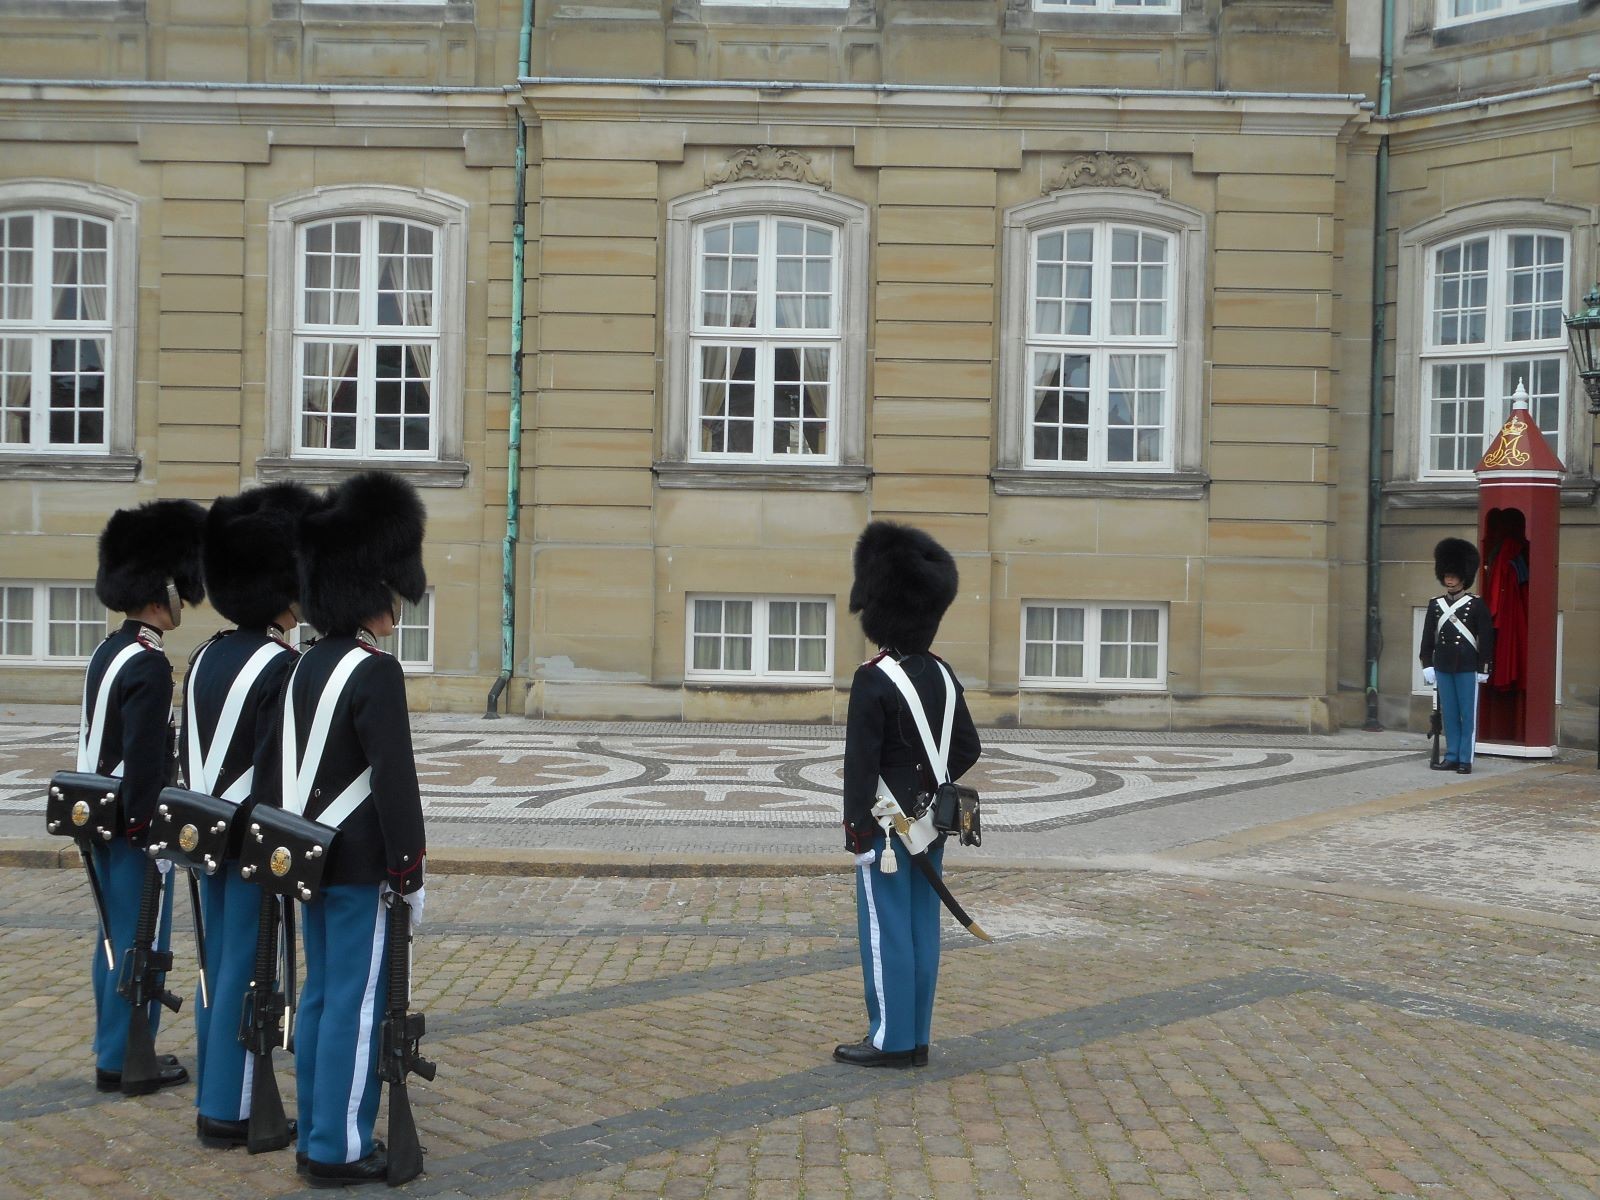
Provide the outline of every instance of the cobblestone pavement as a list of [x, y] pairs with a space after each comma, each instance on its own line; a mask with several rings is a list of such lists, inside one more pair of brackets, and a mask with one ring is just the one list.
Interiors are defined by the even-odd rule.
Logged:
[[[430, 1172], [405, 1190], [413, 1195], [601, 1198], [1164, 1197], [1319, 1200], [1330, 1197], [1593, 1197], [1600, 1194], [1600, 998], [1594, 974], [1599, 923], [1587, 919], [1600, 799], [1595, 773], [1570, 767], [1525, 769], [1363, 809], [1326, 812], [1148, 857], [1139, 870], [1001, 870], [967, 860], [951, 884], [997, 940], [986, 946], [949, 927], [931, 1065], [912, 1072], [859, 1071], [827, 1060], [833, 1042], [860, 1035], [863, 1011], [849, 876], [680, 878], [435, 876], [417, 953], [415, 999], [426, 1012], [439, 1079], [412, 1089]], [[192, 1087], [130, 1101], [93, 1092], [81, 982], [92, 946], [85, 887], [68, 871], [0, 869], [0, 1193], [9, 1197], [301, 1195], [288, 1157], [201, 1150], [192, 1134]], [[161, 1044], [192, 1059], [188, 1010], [168, 1022]], [[193, 994], [192, 956], [181, 939], [177, 991]]]
[[[1546, 765], [1484, 760], [1471, 779], [1430, 773], [1416, 735], [1169, 736], [990, 731], [979, 787], [998, 804], [984, 852], [951, 851], [951, 886], [997, 940], [984, 946], [949, 924], [930, 1066], [896, 1073], [835, 1066], [828, 1050], [864, 1028], [850, 877], [837, 870], [837, 731], [804, 727], [591, 726], [424, 716], [416, 730], [438, 860], [527, 873], [434, 874], [413, 989], [441, 1074], [412, 1090], [430, 1172], [404, 1190], [416, 1195], [590, 1198], [1065, 1198], [1600, 1197], [1600, 1011], [1592, 898], [1600, 881], [1600, 777], [1582, 760]], [[131, 1101], [93, 1091], [84, 978], [93, 943], [87, 890], [76, 871], [0, 868], [0, 1197], [302, 1195], [288, 1157], [202, 1150], [192, 1135], [192, 1086]], [[39, 782], [64, 759], [70, 727], [38, 718], [0, 723], [0, 849], [61, 845], [37, 835]], [[622, 877], [626, 854], [676, 852], [678, 877]], [[189, 1005], [166, 1023], [161, 1046], [193, 1062]], [[180, 933], [175, 991], [194, 995], [193, 948]], [[789, 855], [797, 874], [742, 877], [746, 863]], [[540, 876], [564, 849], [588, 876]], [[292, 1099], [293, 1067], [280, 1055], [279, 1078]]]

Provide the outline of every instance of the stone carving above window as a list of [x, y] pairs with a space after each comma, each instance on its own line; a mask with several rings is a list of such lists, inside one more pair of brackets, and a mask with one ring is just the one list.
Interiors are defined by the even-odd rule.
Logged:
[[1167, 196], [1169, 189], [1152, 180], [1147, 164], [1131, 157], [1103, 151], [1079, 155], [1065, 162], [1054, 177], [1047, 181], [1043, 189], [1045, 195], [1069, 189], [1085, 187], [1126, 187], [1150, 192], [1163, 197]]
[[831, 190], [831, 183], [818, 175], [809, 156], [798, 151], [763, 144], [739, 150], [732, 154], [723, 165], [708, 173], [707, 180], [708, 186], [746, 180], [777, 180], [809, 184]]

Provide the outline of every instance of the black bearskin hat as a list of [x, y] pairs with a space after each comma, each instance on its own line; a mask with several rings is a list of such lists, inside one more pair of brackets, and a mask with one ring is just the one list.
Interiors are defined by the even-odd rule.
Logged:
[[297, 521], [315, 500], [313, 494], [302, 485], [286, 482], [255, 488], [233, 497], [218, 497], [206, 516], [202, 557], [205, 583], [213, 609], [240, 628], [261, 629], [287, 609], [299, 596], [296, 536]]
[[192, 500], [171, 499], [150, 501], [135, 508], [115, 510], [99, 538], [95, 595], [113, 612], [131, 613], [168, 600], [167, 583], [171, 579], [183, 601], [194, 605], [206, 598], [200, 560], [202, 530], [206, 514], [204, 508]]
[[859, 614], [864, 633], [875, 644], [904, 653], [922, 653], [930, 648], [943, 616], [957, 595], [959, 583], [958, 569], [950, 553], [923, 530], [886, 521], [869, 522], [853, 549], [854, 580], [850, 596], [850, 612]]
[[325, 635], [349, 635], [361, 622], [389, 609], [395, 592], [414, 603], [421, 600], [427, 585], [421, 555], [427, 513], [413, 485], [393, 473], [375, 470], [352, 476], [327, 492], [300, 519], [300, 600], [305, 619]]
[[1465, 589], [1474, 586], [1481, 559], [1479, 550], [1472, 542], [1458, 538], [1444, 538], [1435, 546], [1434, 553], [1436, 576], [1442, 586], [1445, 574], [1455, 575]]

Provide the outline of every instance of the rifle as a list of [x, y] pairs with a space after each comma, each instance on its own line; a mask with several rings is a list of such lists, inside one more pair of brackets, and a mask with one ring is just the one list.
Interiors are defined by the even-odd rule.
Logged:
[[147, 860], [134, 939], [124, 956], [117, 991], [130, 1005], [131, 1009], [121, 1082], [122, 1093], [129, 1095], [145, 1094], [159, 1087], [160, 1064], [156, 1056], [149, 1012], [150, 1003], [158, 1002], [176, 1014], [183, 1000], [165, 989], [165, 975], [172, 967], [173, 957], [170, 951], [160, 951], [155, 948], [158, 913], [162, 902], [163, 882], [156, 863]]
[[1437, 684], [1432, 691], [1432, 707], [1427, 735], [1432, 741], [1430, 760], [1430, 766], [1437, 766], [1441, 760], [1442, 719]]
[[263, 893], [253, 975], [244, 999], [239, 1039], [253, 1058], [250, 1109], [246, 1145], [250, 1155], [285, 1148], [292, 1139], [271, 1057], [273, 1049], [288, 1046], [287, 1003], [285, 993], [276, 988], [279, 943], [278, 924], [280, 899], [275, 893]]
[[381, 1031], [377, 1076], [389, 1085], [388, 1164], [387, 1182], [391, 1186], [402, 1185], [422, 1173], [424, 1149], [419, 1145], [408, 1093], [407, 1076], [412, 1072], [431, 1082], [436, 1077], [436, 1064], [420, 1056], [419, 1043], [425, 1032], [425, 1014], [410, 1012], [410, 976], [411, 912], [409, 903], [397, 893], [386, 894], [389, 962], [385, 1016]]

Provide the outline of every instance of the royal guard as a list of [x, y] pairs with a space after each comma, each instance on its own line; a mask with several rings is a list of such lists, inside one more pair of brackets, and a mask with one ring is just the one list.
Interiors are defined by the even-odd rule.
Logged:
[[312, 1183], [325, 1186], [382, 1181], [389, 1175], [385, 1148], [372, 1137], [380, 1096], [378, 1070], [389, 958], [385, 935], [388, 905], [408, 904], [412, 925], [420, 920], [423, 902], [425, 835], [401, 665], [377, 643], [394, 631], [402, 598], [418, 603], [427, 588], [421, 556], [426, 513], [413, 487], [393, 474], [374, 470], [350, 477], [311, 507], [298, 523], [303, 616], [324, 636], [302, 655], [289, 679], [282, 718], [281, 796], [284, 806], [336, 831], [325, 865], [321, 895], [302, 907], [306, 975], [295, 1036], [299, 1120], [298, 1146]]
[[1492, 674], [1496, 630], [1487, 604], [1469, 590], [1477, 575], [1481, 558], [1475, 544], [1460, 538], [1445, 538], [1436, 545], [1434, 555], [1437, 580], [1446, 588], [1444, 594], [1431, 599], [1426, 610], [1419, 651], [1425, 682], [1436, 688], [1447, 750], [1432, 769], [1472, 773], [1478, 689]]
[[211, 605], [237, 628], [220, 633], [197, 649], [186, 676], [183, 730], [179, 745], [189, 788], [233, 803], [225, 858], [203, 880], [209, 1002], [195, 1007], [198, 1042], [197, 1134], [204, 1145], [223, 1147], [246, 1144], [251, 1107], [250, 1059], [240, 1039], [241, 1015], [254, 972], [263, 893], [259, 884], [239, 877], [239, 842], [255, 799], [255, 780], [275, 778], [271, 757], [278, 752], [276, 712], [285, 681], [298, 655], [286, 638], [298, 621], [297, 521], [315, 499], [306, 487], [282, 482], [216, 500], [206, 516], [201, 564]]
[[869, 1029], [863, 1041], [837, 1046], [834, 1060], [864, 1067], [915, 1067], [927, 1064], [940, 951], [940, 872], [945, 836], [941, 834], [914, 860], [901, 836], [881, 828], [873, 813], [886, 789], [904, 813], [918, 812], [941, 783], [961, 777], [981, 756], [980, 741], [953, 671], [930, 650], [943, 616], [958, 593], [958, 572], [952, 556], [925, 531], [877, 520], [866, 527], [855, 546], [850, 611], [859, 614], [865, 636], [882, 650], [856, 670], [849, 699], [843, 773], [843, 811], [846, 846], [855, 854], [858, 931]]
[[161, 500], [114, 512], [99, 538], [95, 592], [104, 605], [128, 618], [92, 653], [86, 674], [79, 745], [78, 771], [117, 778], [118, 835], [92, 849], [90, 865], [102, 896], [115, 969], [97, 952], [94, 963], [96, 1084], [99, 1090], [141, 1094], [187, 1081], [187, 1070], [168, 1054], [133, 1081], [122, 1078], [131, 1025], [137, 1022], [149, 1047], [159, 1030], [164, 970], [140, 971], [139, 1012], [133, 1012], [125, 985], [143, 914], [150, 942], [137, 950], [148, 964], [170, 963], [171, 875], [163, 875], [143, 850], [160, 791], [168, 781], [172, 760], [169, 732], [174, 676], [162, 637], [181, 623], [184, 606], [204, 600], [199, 544], [206, 510], [190, 500]]

